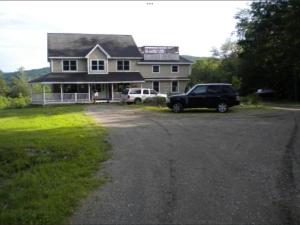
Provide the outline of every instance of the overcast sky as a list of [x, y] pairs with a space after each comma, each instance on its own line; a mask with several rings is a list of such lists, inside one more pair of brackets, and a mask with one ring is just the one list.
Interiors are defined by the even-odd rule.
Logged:
[[66, 2], [0, 2], [0, 70], [5, 72], [14, 71], [21, 66], [30, 69], [48, 66], [46, 37], [47, 33], [60, 32], [85, 33], [114, 34], [132, 34], [138, 46], [149, 45], [174, 45], [179, 46], [180, 54], [185, 54], [197, 56], [211, 56], [211, 47], [219, 47], [225, 40], [234, 34], [236, 21], [233, 16], [241, 9], [248, 7], [249, 1], [212, 1], [172, 2], [168, 1], [160, 2], [139, 2], [135, 1], [129, 2], [106, 2], [102, 1]]

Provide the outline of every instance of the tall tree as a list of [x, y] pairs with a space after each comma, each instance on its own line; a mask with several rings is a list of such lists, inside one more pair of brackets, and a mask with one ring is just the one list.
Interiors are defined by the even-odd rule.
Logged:
[[4, 76], [1, 70], [0, 71], [0, 96], [6, 96], [8, 94], [9, 90], [9, 88], [4, 78]]
[[30, 90], [28, 82], [28, 79], [24, 71], [24, 68], [21, 67], [16, 75], [13, 76], [11, 84], [11, 88], [10, 95], [11, 97], [28, 96], [30, 95]]
[[240, 62], [240, 74], [243, 80], [242, 88], [250, 92], [254, 91], [259, 88], [272, 88], [278, 93], [279, 97], [299, 99], [300, 54], [300, 0], [266, 0], [252, 3], [250, 9], [241, 11], [236, 17], [238, 20], [237, 29], [239, 36], [238, 45], [242, 48], [239, 54]]

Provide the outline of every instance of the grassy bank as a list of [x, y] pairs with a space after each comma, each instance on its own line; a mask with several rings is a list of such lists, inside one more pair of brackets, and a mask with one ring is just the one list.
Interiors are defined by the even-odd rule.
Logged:
[[105, 131], [102, 127], [95, 125], [92, 119], [83, 114], [83, 106], [59, 106], [55, 107], [39, 107], [33, 108], [0, 110], [0, 224], [62, 224], [67, 222], [67, 217], [71, 214], [78, 202], [82, 198], [104, 180], [94, 178], [93, 173], [99, 169], [100, 163], [107, 158], [106, 150]]

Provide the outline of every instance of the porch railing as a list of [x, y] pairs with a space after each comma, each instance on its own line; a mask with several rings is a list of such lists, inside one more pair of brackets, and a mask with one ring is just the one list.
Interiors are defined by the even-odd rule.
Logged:
[[35, 104], [47, 104], [66, 103], [85, 103], [90, 102], [89, 95], [89, 93], [44, 93], [34, 93], [36, 94], [32, 94], [32, 103]]

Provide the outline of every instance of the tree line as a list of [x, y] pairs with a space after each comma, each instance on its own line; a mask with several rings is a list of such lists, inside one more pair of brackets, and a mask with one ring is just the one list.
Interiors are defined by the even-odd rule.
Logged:
[[298, 100], [300, 99], [300, 22], [300, 1], [296, 0], [266, 0], [252, 2], [249, 9], [245, 9], [241, 11], [236, 15], [237, 23], [236, 29], [237, 37], [237, 41], [227, 40], [219, 49], [213, 48], [212, 53], [213, 57], [197, 61], [193, 66], [190, 85], [201, 82], [230, 82], [238, 89], [240, 93], [245, 95], [253, 93], [258, 89], [265, 88], [272, 89], [275, 91], [278, 98]]

